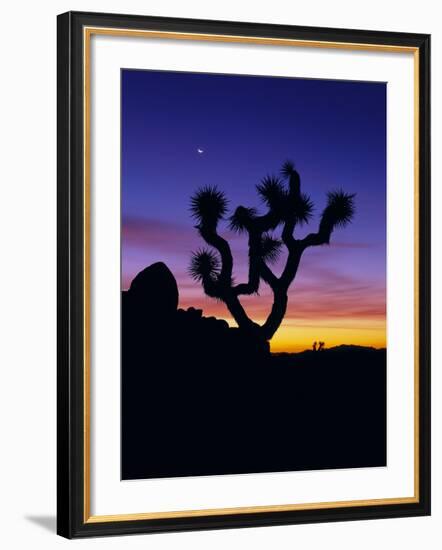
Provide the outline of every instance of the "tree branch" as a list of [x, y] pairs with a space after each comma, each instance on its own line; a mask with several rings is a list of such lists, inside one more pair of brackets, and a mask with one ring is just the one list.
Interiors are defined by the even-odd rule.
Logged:
[[325, 244], [329, 244], [332, 233], [336, 227], [344, 227], [352, 221], [355, 210], [354, 200], [355, 194], [349, 194], [339, 190], [337, 191], [332, 191], [327, 194], [327, 204], [322, 213], [318, 232], [307, 235], [300, 243], [304, 249], [310, 246], [316, 246]]
[[284, 269], [279, 280], [280, 288], [286, 291], [286, 292], [296, 276], [303, 250], [299, 245], [297, 240], [296, 243], [289, 251], [288, 258]]
[[205, 224], [201, 224], [197, 227], [202, 237], [206, 242], [208, 244], [215, 248], [219, 253], [221, 257], [221, 270], [218, 279], [223, 285], [230, 286], [232, 280], [233, 258], [229, 243], [217, 233], [216, 227], [209, 227]]
[[278, 288], [279, 284], [279, 280], [277, 276], [273, 273], [267, 265], [264, 260], [260, 260], [259, 268], [262, 279], [270, 286], [273, 291], [274, 291]]
[[249, 245], [249, 258], [248, 281], [247, 283], [241, 283], [233, 287], [233, 291], [236, 296], [243, 295], [250, 295], [256, 293], [259, 289], [260, 278], [259, 271], [259, 250], [261, 234], [249, 227], [246, 227], [249, 234], [248, 247]]
[[293, 234], [295, 227], [296, 223], [294, 217], [291, 219], [286, 221], [281, 234], [281, 238], [285, 245], [290, 250], [295, 246], [296, 242], [295, 237], [294, 239]]
[[305, 238], [299, 241], [303, 249], [312, 246], [318, 246], [326, 244], [329, 244], [331, 233], [331, 231], [327, 233], [323, 232], [312, 233], [308, 234]]
[[279, 217], [270, 210], [264, 216], [256, 216], [244, 223], [244, 229], [248, 232], [249, 236], [248, 244], [249, 250], [249, 259], [248, 282], [236, 285], [233, 289], [236, 296], [243, 295], [250, 295], [259, 291], [260, 277], [272, 287], [276, 287], [278, 280], [266, 264], [262, 256], [262, 243], [263, 233], [275, 228], [280, 221]]

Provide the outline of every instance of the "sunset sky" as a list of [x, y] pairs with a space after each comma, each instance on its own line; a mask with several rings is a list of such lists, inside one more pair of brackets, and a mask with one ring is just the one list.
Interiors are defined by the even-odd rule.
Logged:
[[[308, 232], [317, 230], [319, 216], [325, 205], [327, 191], [340, 188], [356, 194], [356, 214], [352, 225], [333, 232], [331, 245], [307, 249], [290, 290], [288, 311], [285, 320], [271, 342], [273, 351], [298, 351], [311, 347], [313, 340], [323, 340], [327, 347], [342, 344], [386, 346], [386, 84], [378, 83], [123, 70], [122, 75], [122, 287], [126, 289], [137, 272], [153, 262], [164, 261], [176, 277], [180, 293], [180, 307], [202, 307], [205, 316], [214, 315], [234, 323], [224, 305], [205, 296], [199, 283], [193, 281], [187, 273], [191, 252], [206, 244], [199, 237], [189, 212], [189, 197], [202, 185], [216, 185], [227, 194], [232, 212], [238, 205], [263, 208], [254, 187], [266, 174], [278, 174], [284, 160], [292, 159], [301, 176], [302, 190], [310, 195], [316, 207], [310, 225], [298, 228], [295, 236], [302, 237]], [[219, 232], [230, 241], [235, 260], [234, 274], [237, 282], [246, 281], [247, 265], [246, 237], [232, 234], [222, 222]], [[271, 293], [263, 282], [259, 296], [245, 297], [242, 301], [251, 317], [258, 322], [266, 319], [271, 303]], [[273, 269], [279, 273], [284, 262], [283, 257]]]

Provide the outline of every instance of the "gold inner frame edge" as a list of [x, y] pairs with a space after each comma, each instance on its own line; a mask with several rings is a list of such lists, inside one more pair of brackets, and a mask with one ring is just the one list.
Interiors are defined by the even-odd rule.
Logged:
[[[419, 51], [417, 47], [340, 42], [272, 38], [268, 37], [248, 37], [236, 35], [226, 35], [154, 31], [105, 27], [83, 27], [83, 49], [84, 155], [83, 159], [84, 175], [84, 342], [84, 423], [83, 431], [84, 439], [84, 496], [83, 501], [84, 523], [99, 523], [140, 520], [213, 516], [222, 515], [329, 509], [386, 505], [419, 503], [419, 314], [419, 137]], [[414, 344], [414, 496], [405, 497], [277, 505], [171, 511], [163, 512], [131, 513], [108, 515], [91, 515], [90, 432], [90, 239], [90, 40], [93, 34], [102, 35], [235, 43], [246, 43], [266, 45], [373, 51], [378, 52], [413, 53], [414, 69]]]

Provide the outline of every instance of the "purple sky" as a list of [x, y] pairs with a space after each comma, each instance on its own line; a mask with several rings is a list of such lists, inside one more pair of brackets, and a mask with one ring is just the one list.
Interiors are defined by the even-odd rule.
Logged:
[[[306, 252], [292, 288], [286, 326], [322, 326], [337, 330], [361, 322], [367, 335], [373, 329], [373, 341], [382, 343], [378, 330], [385, 331], [386, 163], [386, 84], [378, 83], [127, 70], [122, 70], [122, 264], [123, 288], [127, 288], [138, 271], [154, 261], [165, 261], [178, 279], [181, 306], [202, 307], [206, 315], [229, 316], [223, 305], [205, 297], [199, 284], [193, 282], [187, 274], [190, 252], [204, 244], [194, 229], [189, 212], [189, 198], [202, 185], [216, 185], [226, 193], [233, 209], [239, 205], [260, 207], [254, 186], [267, 174], [277, 173], [285, 159], [292, 159], [301, 175], [303, 191], [310, 195], [316, 206], [314, 216], [308, 227], [299, 228], [298, 236], [317, 229], [318, 217], [326, 203], [326, 191], [342, 187], [345, 191], [356, 193], [356, 216], [351, 226], [334, 232], [331, 247], [317, 247]], [[235, 277], [242, 280], [246, 272], [246, 241], [226, 231], [222, 233], [231, 239], [236, 261]], [[265, 318], [270, 298], [264, 286], [262, 296], [249, 298], [244, 302], [255, 319]]]

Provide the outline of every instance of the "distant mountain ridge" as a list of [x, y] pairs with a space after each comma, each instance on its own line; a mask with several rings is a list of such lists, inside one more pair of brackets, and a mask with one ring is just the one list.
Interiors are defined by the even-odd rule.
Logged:
[[350, 344], [343, 344], [335, 346], [329, 348], [325, 348], [320, 351], [315, 351], [311, 349], [307, 349], [299, 352], [275, 352], [271, 354], [275, 356], [288, 355], [298, 356], [305, 354], [313, 354], [331, 352], [342, 352], [346, 353], [357, 352], [385, 352], [387, 348], [376, 348], [372, 346], [366, 346]]

